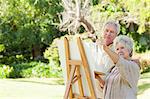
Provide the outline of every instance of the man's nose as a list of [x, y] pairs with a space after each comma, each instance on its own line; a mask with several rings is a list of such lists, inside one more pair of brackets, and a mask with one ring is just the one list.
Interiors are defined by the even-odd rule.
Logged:
[[109, 32], [108, 30], [107, 35], [111, 35], [110, 30]]
[[118, 53], [122, 53], [122, 49], [118, 49]]

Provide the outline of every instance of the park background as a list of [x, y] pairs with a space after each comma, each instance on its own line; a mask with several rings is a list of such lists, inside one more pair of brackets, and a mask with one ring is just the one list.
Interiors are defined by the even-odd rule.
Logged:
[[[61, 0], [0, 0], [0, 79], [0, 87], [1, 85], [0, 94], [0, 99], [17, 99], [33, 99], [39, 97], [39, 99], [61, 99], [64, 93], [64, 86], [63, 75], [59, 60], [58, 49], [56, 44], [56, 40], [67, 35], [72, 35], [72, 36], [76, 35], [67, 31], [60, 31], [60, 27], [62, 15], [62, 12], [64, 12], [64, 8]], [[90, 15], [86, 17], [92, 24], [95, 28], [97, 33], [101, 32], [101, 27], [106, 20], [113, 19], [118, 21], [121, 26], [120, 30], [120, 34], [127, 35], [133, 38], [135, 46], [134, 47], [134, 57], [139, 59], [141, 63], [141, 75], [138, 86], [139, 89], [138, 94], [138, 99], [148, 99], [150, 91], [150, 0], [91, 0]], [[83, 36], [87, 34], [84, 28], [80, 26], [77, 33]]]

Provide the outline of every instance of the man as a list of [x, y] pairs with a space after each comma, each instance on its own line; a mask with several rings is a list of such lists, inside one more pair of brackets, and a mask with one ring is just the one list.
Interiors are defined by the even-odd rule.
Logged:
[[[108, 56], [103, 49], [98, 47], [97, 43], [98, 43], [102, 40], [99, 40], [97, 36], [93, 33], [95, 32], [94, 29], [90, 23], [82, 17], [80, 21], [83, 25], [85, 28], [85, 29], [88, 33], [88, 37], [94, 42], [96, 42], [92, 48], [93, 49], [92, 53], [93, 57], [93, 61], [95, 61], [95, 75], [96, 79], [99, 79], [97, 80], [96, 81], [96, 87], [97, 93], [96, 93], [99, 98], [102, 98], [103, 96], [103, 92], [102, 90], [104, 83], [105, 76], [101, 77], [103, 76], [100, 77], [96, 74], [100, 72], [105, 74], [106, 75], [107, 75], [113, 66], [113, 62]], [[106, 23], [103, 28], [102, 39], [103, 43], [108, 46], [109, 46], [110, 49], [113, 50], [113, 45], [112, 47], [113, 41], [116, 38], [120, 31], [120, 25], [117, 23], [113, 21], [109, 21], [107, 22]]]
[[[106, 45], [112, 50], [114, 50], [112, 45], [114, 40], [117, 36], [119, 33], [120, 29], [120, 25], [117, 23], [113, 21], [110, 21], [106, 22], [106, 23], [103, 28], [102, 38], [101, 40], [97, 39], [96, 41], [96, 45], [95, 45], [97, 47], [93, 48], [97, 50], [93, 51], [93, 53], [94, 57], [93, 57], [95, 61], [95, 72], [98, 73], [96, 72], [101, 72], [105, 74], [105, 75], [102, 76], [99, 79], [98, 77], [100, 76], [96, 75], [96, 77], [98, 79], [100, 80], [97, 80], [96, 79], [97, 91], [98, 92], [97, 95], [100, 99], [101, 98], [103, 97], [102, 94], [103, 96], [102, 92], [103, 94], [102, 90], [104, 83], [105, 76], [106, 75], [108, 74], [111, 69], [114, 65], [113, 62], [106, 53], [103, 49], [104, 48], [99, 48], [97, 45], [97, 44], [101, 42], [101, 41]], [[95, 35], [92, 34], [92, 36], [95, 36]], [[93, 37], [95, 38], [97, 37]]]
[[[109, 46], [110, 49], [113, 50], [113, 45], [112, 47], [113, 41], [117, 36], [119, 33], [120, 29], [120, 25], [117, 23], [113, 21], [110, 21], [106, 22], [106, 23], [103, 28], [102, 39], [102, 40], [97, 39], [96, 42], [97, 45], [101, 40], [105, 45]], [[108, 62], [112, 62], [111, 61], [108, 56], [102, 48], [97, 47], [96, 49], [97, 49], [95, 52], [95, 54], [94, 56], [95, 58], [95, 60], [97, 64], [96, 69], [98, 71], [102, 71], [100, 72], [106, 73], [111, 69], [112, 65], [113, 64]], [[95, 56], [96, 55], [98, 56], [96, 58]]]

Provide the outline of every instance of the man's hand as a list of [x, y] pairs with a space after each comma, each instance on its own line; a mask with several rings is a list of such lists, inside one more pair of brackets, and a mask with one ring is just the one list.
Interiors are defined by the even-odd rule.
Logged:
[[104, 88], [105, 81], [102, 79], [100, 75], [95, 74], [95, 78], [99, 81], [99, 84], [102, 89]]
[[94, 42], [96, 42], [97, 38], [96, 34], [94, 34], [88, 33], [88, 38], [89, 38]]

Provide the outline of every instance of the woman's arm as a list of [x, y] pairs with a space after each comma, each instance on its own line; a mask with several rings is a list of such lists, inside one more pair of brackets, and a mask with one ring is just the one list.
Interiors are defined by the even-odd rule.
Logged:
[[132, 87], [130, 86], [134, 87], [136, 86], [139, 78], [140, 70], [139, 66], [138, 65], [135, 61], [131, 61], [130, 59], [130, 61], [123, 58], [124, 57], [119, 57], [119, 55], [109, 49], [108, 46], [103, 45], [103, 48], [108, 55], [109, 55], [112, 60], [116, 65], [114, 66], [117, 66], [119, 69], [121, 76], [124, 80], [128, 82], [129, 86]]
[[118, 54], [117, 54], [111, 50], [110, 49], [108, 46], [104, 45], [103, 44], [103, 48], [106, 53], [107, 53], [114, 63], [115, 64], [118, 62], [119, 58]]

